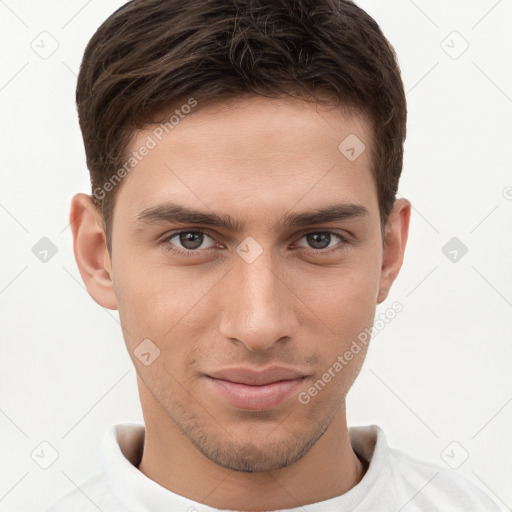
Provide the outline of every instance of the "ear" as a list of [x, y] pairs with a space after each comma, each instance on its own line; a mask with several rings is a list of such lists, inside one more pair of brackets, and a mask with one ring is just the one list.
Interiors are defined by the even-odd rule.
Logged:
[[379, 291], [377, 301], [378, 305], [385, 300], [388, 295], [389, 291], [401, 268], [408, 236], [411, 209], [411, 205], [409, 201], [405, 199], [399, 199], [395, 201], [394, 206], [388, 218], [385, 229], [385, 237]]
[[106, 238], [103, 228], [102, 218], [91, 197], [85, 194], [77, 194], [72, 198], [70, 214], [70, 223], [73, 235], [73, 245], [75, 257], [81, 276], [90, 295], [100, 306], [114, 310], [118, 308], [113, 286], [111, 261], [106, 244]]

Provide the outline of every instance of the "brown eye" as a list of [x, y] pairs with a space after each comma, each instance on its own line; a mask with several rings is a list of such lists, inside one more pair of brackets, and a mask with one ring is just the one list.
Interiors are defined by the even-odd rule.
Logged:
[[[209, 249], [215, 246], [215, 241], [205, 233], [201, 231], [181, 231], [167, 236], [166, 241], [170, 244], [176, 247], [177, 250], [193, 251], [205, 249]], [[203, 244], [208, 238], [212, 241], [209, 246], [204, 247]]]
[[324, 249], [328, 247], [331, 241], [331, 235], [328, 233], [314, 233], [306, 236], [307, 241], [313, 249]]
[[202, 244], [204, 239], [204, 235], [199, 232], [188, 232], [184, 233], [180, 233], [178, 236], [179, 241], [185, 249], [195, 250], [199, 248]]
[[343, 246], [347, 241], [344, 237], [339, 234], [334, 232], [327, 231], [325, 232], [315, 232], [309, 233], [305, 235], [301, 238], [306, 240], [307, 245], [298, 244], [299, 246], [320, 251], [333, 248], [337, 245]]

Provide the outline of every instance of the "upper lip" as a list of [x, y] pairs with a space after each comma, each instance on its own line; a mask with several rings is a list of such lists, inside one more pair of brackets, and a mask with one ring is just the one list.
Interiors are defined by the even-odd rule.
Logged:
[[263, 385], [285, 380], [293, 380], [306, 377], [306, 374], [297, 370], [284, 367], [273, 366], [262, 370], [257, 370], [246, 367], [236, 367], [210, 372], [206, 375], [213, 378], [248, 385]]

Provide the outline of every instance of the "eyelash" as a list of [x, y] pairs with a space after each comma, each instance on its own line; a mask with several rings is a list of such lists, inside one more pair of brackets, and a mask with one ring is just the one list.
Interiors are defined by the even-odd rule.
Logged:
[[[179, 256], [192, 257], [197, 256], [200, 254], [208, 254], [214, 251], [215, 249], [182, 250], [177, 248], [169, 240], [182, 233], [201, 233], [213, 238], [215, 238], [206, 231], [194, 229], [189, 229], [169, 233], [162, 237], [161, 242], [165, 250], [170, 252]], [[330, 254], [334, 252], [340, 252], [346, 250], [346, 246], [352, 242], [336, 231], [325, 230], [323, 231], [312, 231], [302, 235], [299, 240], [311, 234], [329, 234], [339, 239], [340, 243], [328, 249], [324, 249], [300, 248], [306, 250], [307, 253], [312, 253], [316, 255], [321, 255]]]

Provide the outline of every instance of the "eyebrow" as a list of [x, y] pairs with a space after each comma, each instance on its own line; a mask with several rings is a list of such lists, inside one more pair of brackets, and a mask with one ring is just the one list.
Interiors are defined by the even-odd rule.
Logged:
[[[146, 208], [137, 215], [136, 224], [157, 224], [166, 223], [189, 224], [199, 224], [222, 228], [232, 232], [242, 232], [244, 225], [228, 214], [217, 214], [212, 212], [196, 210], [176, 203], [168, 202]], [[298, 213], [286, 213], [275, 225], [277, 229], [314, 225], [329, 222], [354, 219], [368, 216], [369, 212], [365, 206], [349, 203], [342, 203]]]

